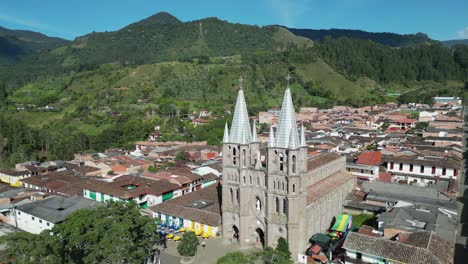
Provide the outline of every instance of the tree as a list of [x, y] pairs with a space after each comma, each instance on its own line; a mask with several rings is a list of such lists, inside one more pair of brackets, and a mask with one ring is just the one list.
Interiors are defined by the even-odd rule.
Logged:
[[258, 258], [257, 254], [245, 254], [241, 252], [237, 251], [238, 252], [230, 252], [228, 253], [224, 256], [217, 260], [217, 264], [239, 264], [237, 263], [254, 264]]
[[159, 235], [155, 232], [157, 227], [153, 219], [141, 215], [136, 203], [110, 203], [96, 209], [84, 209], [76, 211], [66, 219], [63, 223], [55, 225], [51, 230], [46, 230], [38, 235], [29, 234], [22, 232], [14, 233], [1, 238], [7, 245], [7, 253], [12, 259], [16, 259], [20, 263], [133, 263], [138, 264], [144, 261], [155, 243], [159, 242]]
[[416, 122], [416, 127], [414, 128], [419, 129], [426, 129], [428, 126], [428, 122], [418, 122], [417, 124]]
[[389, 122], [385, 121], [383, 125], [381, 126], [381, 130], [384, 131], [385, 131], [389, 128], [390, 124]]
[[177, 248], [178, 251], [181, 256], [191, 256], [189, 257], [195, 256], [199, 243], [198, 239], [194, 233], [195, 232], [186, 232], [182, 237], [182, 238]]
[[186, 161], [188, 157], [187, 158], [188, 154], [187, 152], [186, 154], [186, 152], [182, 150], [183, 151], [179, 151], [176, 155], [175, 157], [175, 161]]
[[278, 250], [274, 249], [270, 247], [266, 247], [260, 254], [261, 258], [265, 264], [293, 264], [294, 262], [284, 253]]
[[289, 258], [291, 257], [291, 253], [289, 249], [289, 245], [287, 241], [282, 237], [281, 236], [278, 240], [278, 243], [275, 250], [283, 253]]

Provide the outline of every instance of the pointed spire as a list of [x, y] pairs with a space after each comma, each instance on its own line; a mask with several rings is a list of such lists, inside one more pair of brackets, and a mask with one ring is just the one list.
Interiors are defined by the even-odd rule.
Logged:
[[[243, 80], [241, 76], [240, 81], [240, 90], [239, 90], [235, 108], [233, 119], [231, 127], [231, 136], [230, 134], [231, 143], [243, 144], [247, 144], [251, 142], [252, 136], [250, 129], [250, 125], [248, 115], [247, 108], [242, 87], [242, 82]], [[244, 143], [240, 143], [243, 141]], [[242, 138], [245, 137], [245, 139]]]
[[230, 141], [229, 136], [229, 130], [227, 122], [225, 124], [224, 135], [223, 139], [223, 143], [228, 143]]
[[307, 146], [305, 138], [305, 129], [302, 123], [301, 126], [301, 131], [300, 138], [301, 142], [300, 140], [300, 145], [301, 147], [305, 147]]
[[[299, 142], [299, 137], [297, 131], [297, 127], [296, 123], [295, 112], [289, 87], [288, 87], [285, 92], [282, 104], [277, 132], [276, 143], [276, 147], [284, 148], [288, 148], [289, 146], [291, 134], [292, 134], [294, 142]], [[293, 129], [295, 129], [295, 133], [293, 133]]]
[[239, 143], [240, 144], [248, 144], [249, 142], [247, 140], [246, 134], [248, 133], [245, 133], [250, 131], [248, 130], [249, 131], [245, 131], [245, 127], [246, 126], [242, 127], [241, 131], [242, 131], [241, 135], [241, 139]]
[[252, 142], [258, 142], [257, 132], [256, 130], [256, 126], [255, 122], [253, 122], [252, 135]]
[[294, 126], [291, 130], [289, 141], [289, 148], [292, 149], [296, 149], [299, 147], [300, 141], [299, 143], [299, 138], [297, 130], [296, 126], [295, 128]]
[[275, 145], [275, 139], [273, 127], [271, 125], [269, 135], [268, 146], [269, 147], [274, 147]]

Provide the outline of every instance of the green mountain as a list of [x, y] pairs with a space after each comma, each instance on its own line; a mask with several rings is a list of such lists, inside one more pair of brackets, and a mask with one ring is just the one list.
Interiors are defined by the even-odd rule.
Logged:
[[189, 59], [196, 57], [206, 58], [212, 56], [224, 56], [249, 54], [259, 50], [281, 50], [291, 45], [300, 46], [311, 46], [313, 42], [305, 38], [296, 36], [283, 28], [275, 27], [262, 27], [230, 23], [216, 18], [209, 18], [187, 22], [182, 22], [168, 13], [162, 12], [113, 32], [94, 32], [78, 38], [67, 45], [45, 52], [33, 55], [15, 68], [0, 69], [0, 78], [6, 80], [8, 86], [17, 86], [41, 76], [74, 71], [92, 70], [105, 63], [116, 63], [122, 65], [138, 65], [148, 63]]
[[[50, 56], [62, 61], [62, 66], [69, 67], [79, 64], [89, 67], [106, 63], [118, 63], [124, 65], [135, 65], [163, 61], [168, 61], [199, 56], [225, 56], [251, 53], [259, 49], [272, 50], [284, 48], [291, 42], [295, 43], [300, 38], [293, 35], [278, 37], [282, 30], [276, 27], [261, 27], [231, 23], [214, 18], [208, 18], [184, 23], [167, 13], [159, 13], [144, 20], [134, 23], [114, 32], [92, 33], [78, 38], [65, 48], [50, 52], [45, 57]], [[301, 40], [306, 45], [310, 45], [310, 41]]]
[[56, 48], [65, 45], [70, 42], [60, 38], [50, 37], [40, 33], [26, 30], [10, 30], [0, 26], [0, 65], [10, 64], [16, 63], [23, 59], [28, 55], [42, 51]]
[[378, 33], [359, 30], [343, 29], [305, 29], [289, 28], [287, 29], [296, 35], [305, 37], [315, 41], [320, 41], [325, 39], [325, 37], [337, 38], [344, 37], [356, 39], [366, 40], [370, 40], [377, 43], [388, 46], [393, 47], [406, 47], [419, 45], [424, 44], [430, 44], [437, 43], [437, 41], [430, 39], [427, 35], [423, 33], [411, 34], [400, 34], [384, 32]]
[[457, 39], [456, 40], [452, 40], [440, 41], [444, 44], [443, 45], [450, 48], [456, 45], [468, 45], [468, 39]]
[[[144, 139], [156, 124], [160, 124], [164, 140], [205, 140], [216, 145], [222, 137], [222, 129], [235, 100], [239, 76], [243, 76], [250, 114], [254, 115], [271, 107], [279, 107], [285, 86], [285, 74], [292, 74], [291, 87], [296, 107], [307, 106], [329, 107], [340, 104], [357, 106], [370, 105], [396, 100], [403, 102], [416, 100], [429, 102], [434, 95], [458, 95], [468, 72], [468, 46], [457, 46], [451, 49], [438, 44], [394, 48], [368, 40], [340, 37], [313, 41], [305, 37], [295, 35], [285, 28], [274, 26], [261, 27], [231, 23], [214, 18], [183, 22], [167, 13], [160, 13], [113, 32], [90, 33], [60, 47], [40, 50], [24, 57], [21, 62], [0, 69], [0, 99], [0, 166], [26, 160], [69, 159], [75, 152], [97, 150], [131, 145], [133, 141]], [[209, 109], [216, 117], [209, 125], [196, 127], [182, 117], [200, 109]], [[387, 94], [399, 91], [403, 95], [395, 99]]]

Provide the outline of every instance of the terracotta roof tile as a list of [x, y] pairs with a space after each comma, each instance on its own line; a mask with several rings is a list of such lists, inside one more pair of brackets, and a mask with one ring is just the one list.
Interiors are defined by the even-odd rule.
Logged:
[[[213, 185], [184, 195], [174, 199], [171, 199], [150, 208], [155, 212], [162, 213], [168, 215], [190, 220], [213, 226], [219, 226], [221, 223], [221, 190], [220, 185]], [[204, 201], [213, 202], [205, 207], [199, 209], [187, 206], [189, 203], [200, 200]]]
[[307, 188], [307, 204], [310, 204], [323, 196], [336, 189], [336, 187], [350, 180], [354, 180], [356, 178], [352, 174], [344, 171], [339, 171], [320, 181], [312, 185]]
[[342, 157], [340, 154], [335, 153], [331, 152], [332, 153], [328, 153], [320, 155], [319, 155], [307, 161], [307, 171], [310, 171], [329, 163], [333, 161]]
[[372, 165], [377, 166], [380, 164], [381, 160], [381, 152], [379, 151], [367, 151], [360, 154], [357, 161], [356, 162], [357, 164], [368, 165]]

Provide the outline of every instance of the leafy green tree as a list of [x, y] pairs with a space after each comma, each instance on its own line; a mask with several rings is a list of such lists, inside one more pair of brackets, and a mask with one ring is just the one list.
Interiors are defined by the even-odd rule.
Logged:
[[266, 264], [292, 264], [294, 263], [285, 253], [267, 246], [261, 253], [261, 257], [262, 261]]
[[282, 237], [281, 237], [278, 239], [278, 243], [275, 249], [277, 251], [281, 252], [287, 256], [289, 258], [291, 257], [291, 253], [289, 249], [289, 245], [287, 241]]
[[187, 154], [186, 152], [182, 150], [183, 151], [180, 151], [176, 154], [175, 159], [175, 161], [185, 161], [187, 158]]
[[426, 129], [428, 126], [429, 125], [428, 122], [419, 122], [417, 123], [416, 124], [415, 130], [416, 129]]
[[61, 263], [60, 252], [59, 254], [60, 246], [56, 238], [45, 232], [38, 235], [22, 231], [20, 231], [1, 237], [0, 242], [7, 244], [7, 253], [10, 259], [14, 259], [14, 263], [38, 263], [42, 264], [51, 263]]
[[381, 130], [384, 131], [385, 131], [389, 128], [390, 124], [389, 122], [383, 122], [385, 123], [381, 126]]
[[95, 210], [89, 209], [78, 210], [68, 217], [63, 223], [55, 225], [51, 230], [46, 230], [38, 235], [29, 234], [22, 232], [14, 233], [1, 238], [7, 245], [7, 254], [18, 263], [131, 263], [140, 264], [146, 259], [150, 250], [154, 244], [159, 242], [159, 236], [155, 231], [157, 227], [153, 219], [141, 215], [136, 203], [109, 203]]
[[240, 264], [238, 263], [247, 264], [254, 264], [258, 258], [258, 254], [250, 253], [252, 254], [247, 254], [237, 251], [235, 252], [230, 252], [228, 253], [224, 256], [217, 260], [217, 264]]
[[191, 256], [189, 257], [195, 256], [199, 243], [197, 236], [192, 232], [186, 232], [182, 237], [182, 238], [180, 242], [177, 247], [178, 253], [182, 256]]

